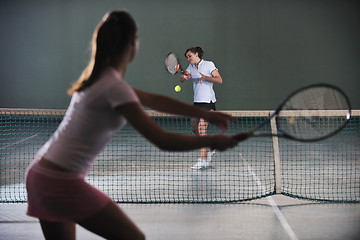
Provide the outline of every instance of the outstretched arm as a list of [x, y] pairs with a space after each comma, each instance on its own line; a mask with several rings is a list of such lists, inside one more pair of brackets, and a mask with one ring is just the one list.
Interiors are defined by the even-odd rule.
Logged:
[[161, 112], [199, 118], [202, 118], [215, 125], [221, 129], [221, 130], [226, 131], [228, 127], [229, 121], [235, 119], [231, 116], [220, 112], [209, 111], [199, 108], [190, 105], [169, 97], [157, 94], [149, 93], [138, 89], [134, 89], [140, 100], [142, 105]]
[[176, 151], [181, 151], [197, 149], [205, 147], [209, 147], [213, 149], [216, 149], [221, 151], [234, 146], [238, 143], [238, 140], [233, 137], [223, 135], [201, 136], [183, 135], [164, 131], [161, 127], [152, 120], [145, 112], [140, 104], [135, 102], [131, 102], [117, 107], [117, 111], [119, 111], [127, 120], [132, 126], [135, 129], [148, 140], [161, 149], [165, 150]]

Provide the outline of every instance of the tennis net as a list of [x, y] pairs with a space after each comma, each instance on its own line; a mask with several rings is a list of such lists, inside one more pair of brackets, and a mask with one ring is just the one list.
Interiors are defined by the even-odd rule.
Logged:
[[[234, 148], [223, 152], [216, 152], [211, 161], [211, 167], [204, 170], [194, 170], [190, 167], [195, 164], [200, 155], [200, 151], [170, 152], [160, 150], [147, 141], [128, 125], [116, 133], [99, 156], [90, 173], [86, 178], [89, 183], [108, 194], [113, 200], [119, 203], [218, 203], [251, 200], [275, 194], [282, 194], [298, 198], [334, 202], [360, 202], [360, 110], [352, 111], [352, 118], [346, 128], [335, 136], [319, 142], [309, 143], [301, 143], [273, 137], [257, 137], [246, 140]], [[66, 110], [16, 109], [0, 109], [0, 202], [26, 202], [26, 192], [24, 184], [24, 174], [37, 151], [48, 139], [60, 123]], [[271, 111], [226, 111], [236, 118], [226, 134], [234, 134], [252, 129], [269, 115]], [[163, 114], [153, 111], [147, 111], [151, 118], [167, 131], [192, 135], [192, 123], [190, 118]], [[211, 134], [220, 133], [216, 127], [209, 125], [207, 132]], [[265, 127], [265, 131], [273, 131], [270, 125]]]

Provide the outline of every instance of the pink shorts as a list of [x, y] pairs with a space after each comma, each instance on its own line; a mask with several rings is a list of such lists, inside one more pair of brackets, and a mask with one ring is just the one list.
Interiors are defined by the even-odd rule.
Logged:
[[101, 210], [111, 199], [107, 195], [93, 187], [84, 180], [84, 174], [78, 173], [72, 173], [52, 170], [42, 166], [35, 162], [28, 168], [26, 176], [26, 181], [28, 208], [27, 214], [42, 220], [63, 222], [64, 221], [77, 221], [87, 218]]

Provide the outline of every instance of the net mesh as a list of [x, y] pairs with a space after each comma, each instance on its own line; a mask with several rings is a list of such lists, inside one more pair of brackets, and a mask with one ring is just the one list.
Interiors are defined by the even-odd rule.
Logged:
[[[347, 97], [337, 89], [324, 85], [318, 85], [306, 88], [297, 92], [288, 99], [282, 108], [284, 110], [291, 110], [289, 111], [281, 111], [277, 117], [277, 122], [278, 130], [284, 132], [293, 137], [300, 139], [305, 139], [314, 140], [333, 133], [342, 128], [348, 119], [348, 109], [350, 109], [349, 103]], [[289, 114], [292, 115], [289, 119]]]
[[[216, 152], [211, 161], [211, 167], [204, 170], [194, 170], [190, 167], [195, 164], [200, 155], [200, 151], [170, 152], [159, 150], [127, 125], [116, 133], [99, 156], [86, 180], [95, 187], [103, 191], [118, 203], [205, 203], [230, 202], [250, 200], [278, 193], [300, 198], [336, 202], [360, 202], [360, 124], [359, 119], [360, 111], [353, 111], [353, 116], [345, 129], [334, 137], [316, 143], [303, 143], [268, 137], [255, 137], [243, 142], [234, 148], [223, 152]], [[26, 191], [24, 185], [24, 176], [26, 169], [39, 149], [48, 139], [60, 123], [66, 111], [60, 110], [0, 109], [0, 202], [26, 202]], [[234, 134], [252, 129], [268, 116], [269, 111], [228, 111], [237, 118], [226, 134]], [[147, 113], [163, 128], [168, 131], [192, 135], [192, 124], [190, 118], [161, 114], [151, 111]], [[207, 132], [211, 134], [220, 133], [214, 126], [209, 125]], [[264, 127], [264, 131], [272, 131], [270, 124]]]

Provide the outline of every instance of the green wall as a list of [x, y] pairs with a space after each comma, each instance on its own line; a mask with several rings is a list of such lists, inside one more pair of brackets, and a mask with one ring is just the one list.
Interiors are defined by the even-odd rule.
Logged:
[[354, 108], [360, 109], [360, 1], [336, 0], [264, 0], [204, 1], [128, 0], [124, 1], [98, 0], [61, 1], [57, 0], [1, 0], [0, 5], [0, 107], [41, 108], [66, 108], [70, 99], [66, 92], [72, 82], [76, 80], [89, 59], [89, 43], [93, 30], [106, 11], [114, 9], [128, 9], [139, 22], [140, 52], [128, 70], [126, 78], [131, 85], [146, 90], [171, 96], [192, 103], [192, 82], [181, 84], [182, 92], [175, 93], [174, 88], [178, 83], [179, 76], [171, 76], [164, 71], [164, 58], [169, 51], [174, 50], [180, 54], [183, 65], [187, 63], [182, 53], [188, 46], [201, 45], [205, 51], [205, 59], [213, 61], [219, 69], [224, 81], [222, 85], [214, 85], [218, 100], [217, 107], [221, 110], [255, 110], [272, 109], [291, 91], [301, 86], [318, 82], [332, 83], [342, 88], [349, 96]]

